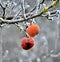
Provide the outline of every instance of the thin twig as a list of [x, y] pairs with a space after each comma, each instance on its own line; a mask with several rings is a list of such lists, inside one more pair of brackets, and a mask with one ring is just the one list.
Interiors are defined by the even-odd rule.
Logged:
[[41, 16], [41, 15], [43, 12], [40, 13], [40, 14], [30, 17], [29, 17], [25, 19], [22, 18], [17, 20], [5, 20], [2, 22], [1, 23], [1, 24], [5, 23], [10, 24], [14, 24], [20, 22], [27, 21], [27, 20], [35, 18]]
[[[20, 22], [27, 21], [27, 20], [35, 18], [40, 16], [47, 11], [43, 12], [43, 10], [40, 12], [42, 13], [37, 14], [39, 15], [33, 15], [35, 16], [28, 17], [24, 19], [23, 18], [16, 20], [5, 20], [0, 23], [1, 24], [5, 23], [8, 24], [14, 24]], [[48, 8], [48, 10], [53, 7], [55, 6], [50, 5]], [[59, 3], [59, 0], [56, 0], [57, 3]], [[46, 10], [45, 8], [42, 9]]]
[[5, 17], [5, 6], [4, 8], [0, 2], [0, 5], [3, 11], [3, 20]]

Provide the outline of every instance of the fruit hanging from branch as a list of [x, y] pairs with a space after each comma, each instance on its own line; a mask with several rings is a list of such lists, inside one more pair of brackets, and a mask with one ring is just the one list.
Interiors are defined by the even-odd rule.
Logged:
[[[16, 15], [12, 17], [11, 15], [10, 17], [6, 17], [6, 15], [5, 15], [5, 9], [7, 8], [7, 6], [9, 7], [11, 7], [8, 5], [6, 4], [6, 7], [2, 6], [2, 4], [0, 4], [1, 7], [2, 7], [3, 10], [3, 17], [0, 17], [0, 27], [3, 27], [5, 23], [5, 25], [8, 24], [9, 25], [9, 24], [15, 24], [17, 26], [19, 30], [21, 30], [22, 31], [23, 30], [23, 31], [26, 30], [25, 32], [26, 32], [27, 35], [27, 37], [26, 37], [21, 40], [21, 46], [23, 49], [28, 50], [31, 49], [34, 46], [34, 39], [30, 37], [35, 37], [40, 32], [40, 28], [38, 24], [32, 24], [33, 21], [31, 21], [31, 23], [29, 23], [30, 21], [28, 21], [37, 17], [43, 16], [44, 17], [45, 15], [44, 15], [46, 13], [46, 18], [48, 18], [48, 19], [52, 19], [50, 18], [51, 17], [51, 15], [55, 14], [56, 15], [56, 13], [58, 14], [58, 13], [60, 13], [60, 11], [58, 12], [58, 11], [56, 11], [51, 13], [51, 12], [47, 13], [49, 11], [50, 8], [55, 7], [59, 3], [60, 0], [53, 1], [53, 3], [49, 6], [48, 7], [45, 7], [37, 14], [34, 13], [35, 10], [36, 10], [36, 8], [33, 8], [33, 10], [27, 13], [23, 12], [25, 11], [25, 8], [24, 8], [25, 7], [23, 2], [22, 8], [23, 10], [18, 9], [21, 11], [17, 12], [17, 14]], [[30, 25], [27, 24], [25, 27], [24, 23], [21, 22], [28, 22]], [[22, 24], [21, 25], [19, 25], [20, 21]], [[43, 4], [44, 0], [40, 4]], [[24, 15], [23, 14], [20, 14], [21, 12], [24, 13]], [[18, 14], [20, 14], [18, 19]], [[21, 27], [22, 24], [24, 25]], [[26, 38], [29, 37], [29, 38]], [[14, 8], [12, 7], [12, 8]], [[25, 16], [27, 16], [25, 17]], [[26, 29], [25, 28], [26, 27]], [[15, 6], [15, 5], [14, 5]], [[39, 8], [40, 9], [40, 8]], [[25, 16], [24, 16], [25, 15]], [[26, 24], [26, 23], [25, 23]]]
[[31, 38], [24, 37], [21, 41], [21, 46], [24, 50], [28, 50], [32, 48], [34, 45], [34, 39], [30, 37]]
[[26, 30], [26, 31], [30, 37], [34, 37], [35, 36], [40, 32], [40, 28], [39, 25], [35, 24], [33, 24], [29, 26], [28, 27]]

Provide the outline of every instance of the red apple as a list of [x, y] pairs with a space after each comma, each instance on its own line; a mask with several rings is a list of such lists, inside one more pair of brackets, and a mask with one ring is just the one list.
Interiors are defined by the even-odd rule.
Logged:
[[30, 37], [34, 37], [35, 36], [39, 33], [40, 29], [40, 27], [36, 24], [32, 24], [34, 25], [28, 26], [28, 29], [27, 27], [26, 31]]
[[30, 37], [31, 38], [28, 38], [24, 37], [21, 41], [21, 46], [24, 50], [28, 50], [34, 46], [34, 39]]

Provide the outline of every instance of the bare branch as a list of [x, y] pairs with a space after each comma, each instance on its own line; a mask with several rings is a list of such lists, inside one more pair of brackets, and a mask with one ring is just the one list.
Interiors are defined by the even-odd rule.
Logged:
[[59, 0], [56, 0], [56, 1], [52, 3], [49, 7], [46, 7], [42, 9], [41, 13], [37, 14], [39, 15], [33, 15], [35, 16], [28, 17], [24, 19], [23, 18], [16, 20], [3, 20], [0, 24], [5, 24], [3, 23], [10, 24], [14, 24], [20, 22], [27, 21], [27, 20], [35, 18], [40, 16], [44, 13], [46, 12], [51, 8], [57, 5], [58, 2], [59, 4]]

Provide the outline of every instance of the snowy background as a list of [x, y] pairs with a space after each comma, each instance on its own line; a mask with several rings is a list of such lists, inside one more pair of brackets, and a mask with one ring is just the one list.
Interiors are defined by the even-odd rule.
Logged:
[[[20, 42], [22, 38], [26, 36], [24, 31], [20, 32], [15, 25], [11, 25], [5, 26], [2, 28], [0, 28], [0, 62], [40, 62], [40, 58], [42, 60], [43, 56], [47, 55], [50, 51], [51, 50], [55, 50], [55, 42], [58, 41], [57, 45], [56, 43], [57, 46], [56, 53], [60, 52], [60, 15], [58, 19], [58, 17], [54, 17], [53, 21], [46, 19], [48, 18], [42, 17], [37, 17], [36, 20], [38, 25], [40, 26], [41, 30], [39, 34], [35, 37], [34, 36], [35, 41], [35, 45], [31, 50], [27, 51], [23, 50], [20, 45]], [[46, 60], [41, 61], [44, 62], [60, 62], [60, 56], [56, 58], [48, 57]], [[36, 5], [36, 0], [25, 0], [31, 7], [30, 6], [29, 10]], [[49, 10], [60, 10], [60, 2], [57, 6], [52, 9]], [[47, 0], [45, 0], [45, 3], [49, 6], [51, 3], [51, 1]], [[17, 1], [13, 0], [9, 0], [11, 1], [15, 1], [18, 5], [20, 1], [21, 0], [15, 0]], [[0, 14], [2, 10], [0, 8]], [[5, 0], [2, 0], [3, 3]]]

